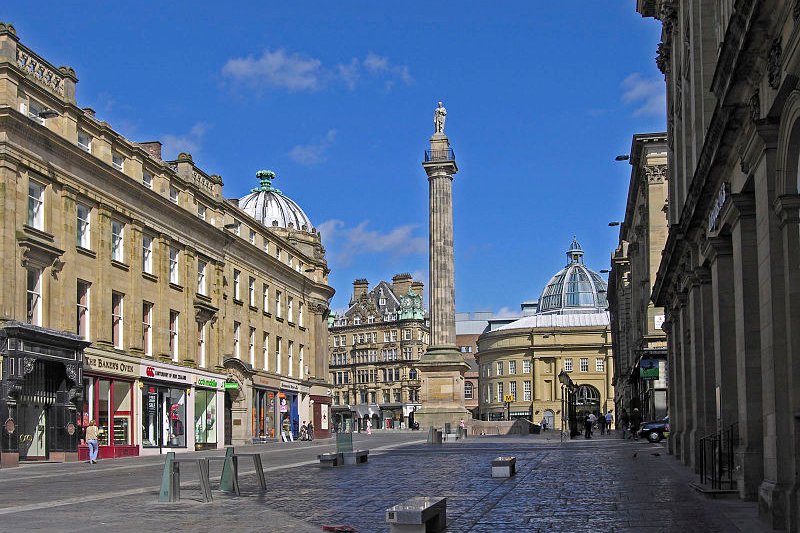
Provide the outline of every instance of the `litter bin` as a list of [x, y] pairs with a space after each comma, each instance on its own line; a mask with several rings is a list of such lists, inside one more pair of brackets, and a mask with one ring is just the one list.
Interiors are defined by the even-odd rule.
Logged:
[[541, 426], [538, 424], [531, 424], [530, 428], [530, 433], [535, 434], [540, 434], [541, 430]]

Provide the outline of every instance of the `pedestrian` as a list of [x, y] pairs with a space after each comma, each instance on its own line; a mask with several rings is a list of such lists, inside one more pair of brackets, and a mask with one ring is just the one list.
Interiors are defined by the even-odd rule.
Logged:
[[308, 440], [313, 442], [314, 438], [314, 429], [313, 420], [308, 423], [307, 428]]
[[611, 431], [613, 419], [612, 414], [610, 409], [606, 414], [605, 416], [606, 426], [606, 430], [610, 435]]
[[592, 436], [593, 430], [597, 421], [598, 420], [596, 415], [592, 412], [589, 413], [590, 423], [590, 437]]
[[291, 425], [288, 414], [283, 418], [282, 427], [282, 438], [284, 442], [293, 441], [293, 438], [291, 434]]
[[598, 426], [600, 430], [601, 435], [605, 435], [605, 416], [602, 412], [598, 417]]
[[642, 421], [642, 417], [640, 413], [638, 408], [634, 408], [633, 412], [631, 413], [630, 420], [631, 432], [634, 439], [637, 440], [639, 439], [639, 429]]
[[585, 439], [590, 439], [591, 437], [592, 421], [591, 417], [593, 416], [589, 413], [588, 412], [585, 416], [584, 421], [584, 435]]
[[545, 417], [543, 417], [541, 421], [541, 427], [543, 432], [545, 432], [547, 429], [547, 418]]
[[621, 432], [622, 439], [626, 439], [626, 432], [628, 428], [629, 420], [629, 416], [625, 408], [623, 407], [619, 415], [618, 422], [618, 426], [621, 426]]
[[366, 431], [368, 435], [371, 435], [372, 425], [371, 420], [369, 419], [367, 419], [366, 426]]
[[300, 428], [300, 440], [303, 441], [308, 440], [308, 435], [306, 423], [307, 422], [303, 421]]
[[95, 420], [93, 419], [89, 421], [89, 425], [86, 429], [85, 436], [87, 444], [89, 448], [89, 460], [90, 464], [96, 464], [99, 450], [98, 439], [98, 435], [99, 431]]
[[458, 438], [461, 438], [466, 436], [466, 427], [464, 418], [462, 417], [459, 422], [459, 434]]

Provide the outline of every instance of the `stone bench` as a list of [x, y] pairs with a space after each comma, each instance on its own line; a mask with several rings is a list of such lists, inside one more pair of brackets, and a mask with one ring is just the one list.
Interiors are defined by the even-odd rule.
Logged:
[[515, 471], [516, 458], [512, 456], [500, 456], [491, 461], [492, 473], [492, 478], [509, 478], [515, 475]]
[[317, 456], [322, 467], [334, 467], [342, 465], [344, 461], [343, 458], [342, 453], [324, 453]]
[[446, 529], [446, 498], [428, 497], [414, 497], [386, 510], [386, 521], [390, 526], [390, 533], [413, 533], [440, 532]]
[[343, 460], [345, 465], [353, 465], [367, 463], [369, 451], [367, 450], [356, 450], [349, 452], [343, 452]]

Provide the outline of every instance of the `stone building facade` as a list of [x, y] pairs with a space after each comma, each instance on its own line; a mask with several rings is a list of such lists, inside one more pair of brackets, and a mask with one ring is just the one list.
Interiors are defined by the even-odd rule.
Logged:
[[[545, 419], [549, 428], [567, 429], [569, 402], [574, 401], [574, 417], [586, 412], [603, 413], [614, 410], [614, 393], [611, 379], [614, 365], [606, 297], [606, 281], [583, 265], [583, 250], [574, 239], [567, 252], [568, 265], [553, 277], [542, 292], [536, 312], [486, 332], [478, 340], [479, 349], [476, 355], [479, 371], [479, 411], [481, 420], [504, 420], [522, 418], [538, 423]], [[569, 376], [572, 384], [568, 390], [559, 378], [562, 371]]]
[[[220, 446], [276, 433], [283, 399], [295, 428], [298, 417], [328, 417], [326, 312], [333, 291], [327, 284], [327, 267], [319, 235], [310, 224], [302, 228], [260, 219], [223, 196], [222, 179], [197, 167], [188, 153], [172, 161], [162, 161], [160, 142], [136, 143], [122, 136], [87, 108], [79, 108], [76, 96], [77, 75], [70, 67], [55, 67], [22, 44], [13, 25], [0, 23], [0, 185], [4, 196], [0, 209], [0, 250], [3, 290], [0, 296], [0, 357], [3, 366], [0, 384], [0, 458], [5, 466], [23, 459], [71, 460], [87, 452], [80, 444], [84, 427], [94, 418], [100, 429], [101, 458]], [[274, 408], [255, 409], [255, 386], [273, 394]]]
[[355, 280], [353, 296], [348, 310], [329, 318], [330, 381], [333, 385], [333, 408], [335, 425], [345, 431], [365, 429], [368, 420], [374, 428], [387, 429], [405, 427], [414, 420], [414, 413], [420, 406], [420, 382], [417, 366], [430, 341], [428, 320], [423, 305], [423, 283], [414, 280], [410, 274], [398, 274], [393, 277], [391, 284], [382, 280], [370, 290], [368, 281], [364, 279]]
[[619, 244], [611, 258], [612, 268], [609, 278], [608, 297], [615, 359], [614, 380], [617, 412], [624, 407], [629, 412], [638, 407], [644, 420], [658, 420], [667, 415], [667, 365], [666, 334], [661, 328], [664, 321], [664, 310], [651, 302], [652, 286], [667, 236], [667, 149], [665, 133], [651, 134], [638, 134], [634, 136], [629, 161], [632, 167], [624, 220], [620, 223]]
[[677, 458], [699, 471], [709, 443], [718, 442], [726, 463], [731, 450], [733, 465], [718, 472], [726, 483], [730, 477], [741, 498], [758, 501], [760, 513], [772, 526], [797, 531], [800, 527], [800, 338], [793, 327], [800, 319], [800, 90], [800, 8], [795, 1], [739, 1], [637, 0], [637, 12], [663, 22], [656, 62], [665, 76], [667, 92], [669, 233], [653, 288], [653, 301], [665, 309], [665, 329], [668, 335], [671, 434], [670, 450]]

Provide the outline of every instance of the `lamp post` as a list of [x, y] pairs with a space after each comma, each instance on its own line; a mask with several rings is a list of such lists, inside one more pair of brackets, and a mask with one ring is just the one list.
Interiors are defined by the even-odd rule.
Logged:
[[[569, 426], [570, 421], [571, 402], [566, 395], [571, 393], [572, 389], [574, 388], [574, 384], [569, 375], [562, 369], [558, 376], [558, 379], [561, 384], [562, 390], [562, 405], [561, 442], [563, 442], [565, 420]], [[570, 425], [570, 439], [572, 436], [572, 429]]]

